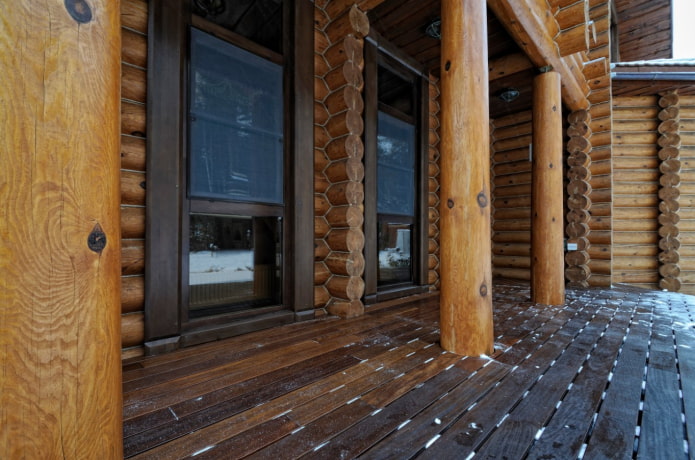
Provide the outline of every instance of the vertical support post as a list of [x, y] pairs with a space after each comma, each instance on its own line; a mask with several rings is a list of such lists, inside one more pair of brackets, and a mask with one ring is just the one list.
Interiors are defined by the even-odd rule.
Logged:
[[0, 92], [0, 291], [0, 446], [0, 458], [122, 458], [122, 411], [120, 341], [120, 63], [120, 2], [111, 0], [67, 1], [41, 3], [26, 1], [0, 3], [0, 71], [3, 76]]
[[553, 306], [564, 304], [565, 295], [564, 274], [563, 220], [563, 149], [561, 79], [559, 72], [550, 71], [539, 75], [534, 79], [533, 96], [533, 130], [532, 201], [532, 266], [531, 283], [532, 301]]
[[490, 178], [486, 0], [442, 0], [442, 15], [441, 177], [441, 342], [444, 349], [455, 353], [469, 355], [489, 354], [493, 349], [492, 294], [491, 287]]

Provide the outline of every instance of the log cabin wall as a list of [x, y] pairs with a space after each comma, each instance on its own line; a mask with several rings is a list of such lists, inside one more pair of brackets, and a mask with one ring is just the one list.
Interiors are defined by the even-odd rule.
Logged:
[[603, 0], [594, 0], [589, 2], [589, 18], [593, 22], [589, 48], [583, 68], [583, 72], [590, 90], [589, 96], [590, 134], [591, 151], [590, 156], [590, 191], [587, 195], [591, 202], [588, 239], [590, 244], [588, 267], [590, 271], [587, 283], [593, 286], [610, 286], [612, 279], [612, 224], [613, 214], [612, 197], [613, 193], [612, 184], [612, 152], [611, 83], [608, 65], [610, 61], [610, 31], [611, 17], [610, 2]]
[[493, 276], [515, 279], [530, 280], [531, 196], [532, 191], [531, 172], [532, 166], [529, 149], [532, 138], [532, 112], [528, 110], [491, 120], [491, 151], [492, 213], [492, 241], [493, 263], [492, 270]]
[[440, 92], [439, 79], [430, 74], [429, 83], [429, 117], [428, 124], [429, 128], [428, 139], [429, 146], [428, 151], [429, 178], [428, 183], [428, 203], [429, 207], [428, 214], [429, 223], [428, 228], [428, 282], [431, 291], [439, 289], [440, 283], [439, 219], [440, 189], [439, 179], [440, 171], [440, 154], [439, 150], [440, 134]]
[[145, 202], [146, 176], [145, 172], [146, 146], [146, 106], [148, 7], [147, 0], [121, 0], [122, 45], [121, 132], [121, 222], [122, 244], [122, 337], [123, 359], [143, 354], [142, 344], [144, 339], [144, 309], [145, 285], [144, 281], [145, 227]]
[[616, 155], [614, 160], [615, 208], [613, 276], [616, 283], [626, 283], [648, 288], [695, 294], [695, 188], [691, 185], [695, 179], [695, 96], [680, 96], [673, 91], [658, 95], [614, 97], [614, 141]]
[[679, 96], [679, 113], [680, 123], [678, 124], [681, 143], [679, 154], [681, 167], [679, 188], [680, 194], [679, 226], [680, 234], [680, 247], [679, 251], [680, 265], [680, 292], [695, 296], [695, 95]]
[[365, 14], [355, 5], [338, 9], [331, 9], [328, 1], [316, 1], [315, 6], [315, 135], [315, 307], [319, 316], [327, 312], [347, 317], [360, 315], [365, 310], [361, 298], [364, 292], [364, 232], [362, 226], [364, 219], [363, 155], [364, 147], [362, 139], [364, 102], [362, 98], [364, 59], [364, 36], [369, 32], [369, 22]]
[[657, 288], [659, 283], [658, 268], [658, 216], [659, 166], [656, 128], [658, 124], [659, 109], [657, 96], [643, 96], [639, 97], [614, 97], [614, 133], [613, 140], [615, 153], [614, 162], [614, 208], [615, 218], [613, 240], [613, 279], [615, 283], [627, 283], [648, 288]]

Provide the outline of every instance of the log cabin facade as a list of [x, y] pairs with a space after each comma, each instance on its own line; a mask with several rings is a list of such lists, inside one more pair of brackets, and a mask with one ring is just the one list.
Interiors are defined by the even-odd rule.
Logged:
[[[3, 317], [4, 365], [3, 408], [15, 397], [30, 415], [48, 399], [63, 398], [79, 418], [104, 423], [94, 450], [119, 457], [119, 361], [289, 323], [335, 315], [347, 318], [362, 315], [375, 305], [419, 297], [441, 296], [442, 345], [461, 354], [484, 354], [492, 348], [492, 276], [529, 281], [538, 303], [562, 304], [565, 286], [584, 287], [625, 283], [695, 294], [695, 261], [688, 236], [695, 218], [687, 177], [695, 127], [693, 84], [685, 75], [661, 87], [611, 74], [611, 53], [630, 60], [671, 57], [667, 38], [643, 48], [648, 32], [634, 24], [649, 22], [670, 38], [670, 24], [649, 20], [670, 10], [669, 3], [596, 0], [452, 0], [267, 0], [254, 2], [134, 0], [115, 1], [58, 1], [45, 12], [2, 6], [2, 67], [16, 78], [2, 92], [4, 143], [3, 234], [4, 296], [11, 307]], [[20, 419], [3, 411], [4, 451], [11, 457], [29, 446], [37, 452], [57, 452], [57, 433], [69, 426], [76, 447], [81, 430], [48, 408], [44, 441], [26, 441]], [[22, 25], [26, 18], [57, 34], [27, 38]], [[60, 374], [67, 391], [47, 385], [36, 401], [31, 387], [45, 381]], [[44, 240], [49, 242], [50, 262], [37, 261]], [[74, 388], [83, 384], [89, 388], [84, 406]], [[48, 53], [47, 61], [36, 62], [35, 50]], [[11, 103], [20, 87], [24, 105]], [[244, 261], [224, 258], [233, 252]]]

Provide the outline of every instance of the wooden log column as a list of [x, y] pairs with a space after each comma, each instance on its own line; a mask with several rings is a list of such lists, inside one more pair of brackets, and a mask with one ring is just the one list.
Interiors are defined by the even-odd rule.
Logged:
[[561, 79], [559, 73], [551, 71], [537, 76], [534, 80], [533, 110], [532, 221], [531, 291], [533, 302], [551, 305], [560, 305], [564, 303], [565, 294], [564, 279], [563, 234], [563, 145], [562, 118]]
[[0, 212], [0, 302], [2, 310], [0, 314], [0, 458], [122, 458], [122, 423], [120, 309], [120, 254], [119, 173], [120, 59], [121, 45], [119, 0], [54, 1], [39, 5], [28, 1], [0, 3], [0, 69], [4, 78], [0, 90]]
[[490, 182], [489, 126], [486, 0], [443, 0], [441, 10], [442, 15], [441, 126], [441, 204], [440, 208], [441, 236], [441, 343], [443, 348], [454, 353], [469, 355], [490, 354], [493, 348], [492, 296], [491, 287]]

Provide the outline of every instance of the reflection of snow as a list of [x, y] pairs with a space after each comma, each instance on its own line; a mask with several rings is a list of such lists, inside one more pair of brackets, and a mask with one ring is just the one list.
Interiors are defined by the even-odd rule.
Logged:
[[251, 281], [253, 280], [253, 250], [218, 250], [216, 251], [205, 251], [191, 252], [189, 259], [189, 281], [191, 285]]
[[409, 266], [411, 256], [409, 252], [403, 252], [396, 248], [387, 248], [387, 249], [379, 251], [379, 267], [404, 267]]

